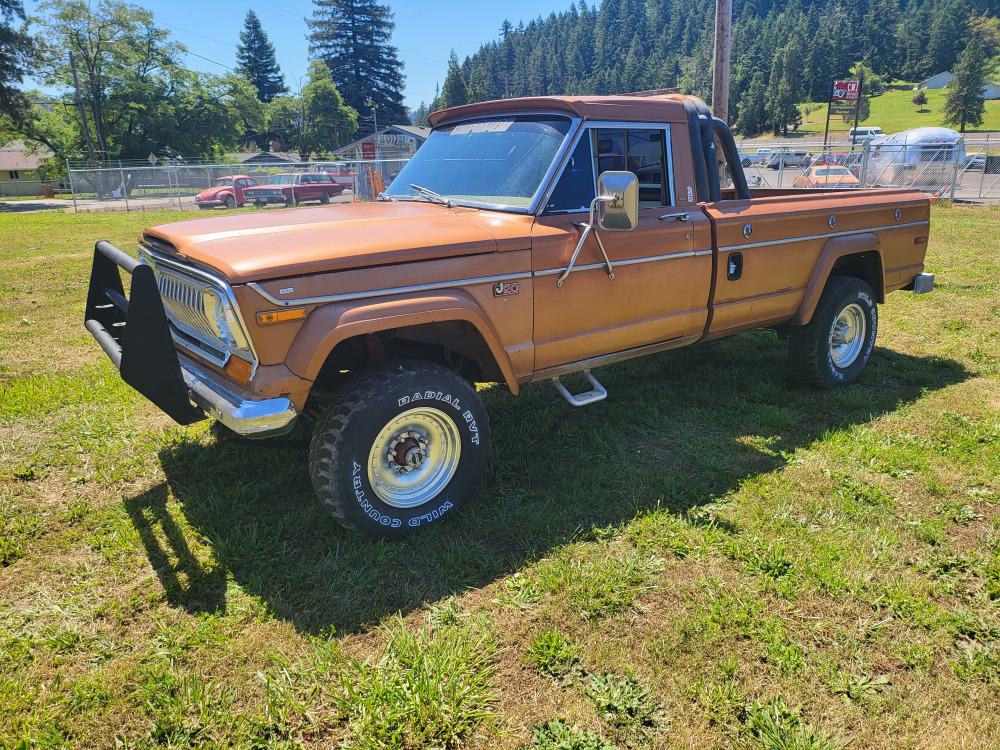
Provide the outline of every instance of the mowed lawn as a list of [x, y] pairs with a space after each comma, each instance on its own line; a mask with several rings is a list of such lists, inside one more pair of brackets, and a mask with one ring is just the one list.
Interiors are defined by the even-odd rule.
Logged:
[[92, 242], [104, 236], [129, 249], [144, 224], [186, 218], [182, 213], [0, 216], [0, 748], [446, 748], [562, 750], [653, 748], [799, 749], [1000, 748], [1000, 210], [934, 208], [928, 268], [938, 275], [933, 295], [894, 294], [882, 308], [879, 344], [860, 385], [821, 393], [788, 381], [783, 343], [771, 332], [758, 332], [602, 369], [608, 401], [575, 411], [547, 384], [528, 386], [519, 399], [487, 387], [496, 455], [479, 499], [446, 524], [402, 543], [368, 542], [344, 532], [316, 507], [306, 475], [302, 437], [250, 446], [216, 442], [205, 424], [178, 428], [123, 384], [81, 326]]
[[[911, 103], [916, 91], [905, 91], [891, 90], [871, 99], [870, 116], [860, 125], [879, 126], [887, 133], [894, 133], [921, 126], [948, 126], [945, 122], [944, 107], [948, 89], [925, 90], [928, 101], [926, 105], [919, 106]], [[985, 116], [980, 126], [967, 126], [968, 134], [1000, 131], [1000, 100], [985, 101]], [[818, 131], [821, 136], [825, 125], [827, 104], [809, 104], [810, 113], [804, 117], [800, 130]], [[832, 117], [830, 124], [831, 131], [846, 131], [853, 127], [853, 120], [847, 121], [840, 117]], [[1000, 138], [996, 142], [1000, 148]]]

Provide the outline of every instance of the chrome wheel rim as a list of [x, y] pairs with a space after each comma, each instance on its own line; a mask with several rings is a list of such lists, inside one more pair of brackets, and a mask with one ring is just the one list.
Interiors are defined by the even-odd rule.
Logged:
[[855, 362], [860, 354], [866, 335], [867, 326], [865, 314], [861, 306], [856, 303], [852, 303], [843, 309], [833, 323], [830, 333], [830, 352], [833, 363], [839, 368], [843, 369], [848, 367]]
[[456, 474], [461, 454], [461, 439], [457, 425], [451, 417], [440, 410], [428, 407], [420, 407], [405, 411], [392, 419], [378, 434], [372, 444], [367, 469], [369, 483], [379, 499], [391, 506], [404, 509], [420, 506], [440, 494]]

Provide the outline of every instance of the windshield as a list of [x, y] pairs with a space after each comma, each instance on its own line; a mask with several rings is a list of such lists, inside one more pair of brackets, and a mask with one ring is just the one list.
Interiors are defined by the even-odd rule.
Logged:
[[233, 178], [221, 178], [216, 180], [214, 184], [216, 187], [229, 186], [233, 185]]
[[[446, 199], [524, 208], [529, 207], [570, 128], [570, 119], [543, 115], [492, 118], [453, 124], [435, 130], [393, 181], [385, 193], [391, 197], [406, 199], [427, 199], [428, 189]], [[424, 190], [413, 189], [410, 185], [417, 185]]]
[[292, 174], [278, 174], [270, 177], [269, 184], [294, 184], [296, 176]]

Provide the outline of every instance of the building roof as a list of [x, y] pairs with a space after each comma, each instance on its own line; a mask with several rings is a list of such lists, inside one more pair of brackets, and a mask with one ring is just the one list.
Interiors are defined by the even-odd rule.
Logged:
[[7, 171], [23, 170], [30, 171], [38, 169], [40, 163], [51, 157], [52, 153], [47, 150], [42, 150], [36, 153], [27, 153], [24, 143], [14, 142], [0, 148], [0, 170]]
[[668, 122], [686, 122], [687, 118], [684, 108], [684, 101], [695, 98], [676, 94], [657, 94], [649, 96], [621, 95], [609, 96], [562, 96], [514, 98], [469, 104], [435, 112], [430, 115], [430, 124], [435, 127], [449, 121], [493, 115], [500, 113], [533, 112], [561, 112], [584, 119]]
[[241, 163], [253, 162], [255, 163], [278, 162], [288, 163], [301, 161], [300, 154], [293, 152], [241, 152], [230, 155], [237, 159]]
[[397, 129], [410, 134], [422, 140], [426, 140], [429, 136], [431, 132], [431, 128], [427, 127], [411, 125], [393, 125], [389, 128]]
[[359, 147], [361, 143], [379, 135], [394, 131], [417, 138], [422, 142], [430, 136], [431, 128], [409, 125], [389, 125], [354, 141], [338, 148], [331, 153], [336, 154], [343, 154]]

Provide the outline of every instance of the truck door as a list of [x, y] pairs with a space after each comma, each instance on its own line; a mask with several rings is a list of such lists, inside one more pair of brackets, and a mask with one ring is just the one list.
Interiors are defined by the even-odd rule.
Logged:
[[[532, 246], [536, 371], [663, 342], [685, 343], [700, 337], [706, 324], [712, 264], [711, 231], [707, 217], [692, 203], [676, 199], [670, 124], [661, 123], [590, 123], [582, 132], [569, 160], [533, 229]], [[628, 170], [637, 175], [640, 185], [639, 225], [630, 232], [611, 232], [597, 228], [612, 263], [614, 278], [610, 279], [595, 237], [589, 237], [563, 287], [556, 285], [579, 239], [595, 191], [596, 175], [611, 170]]]

